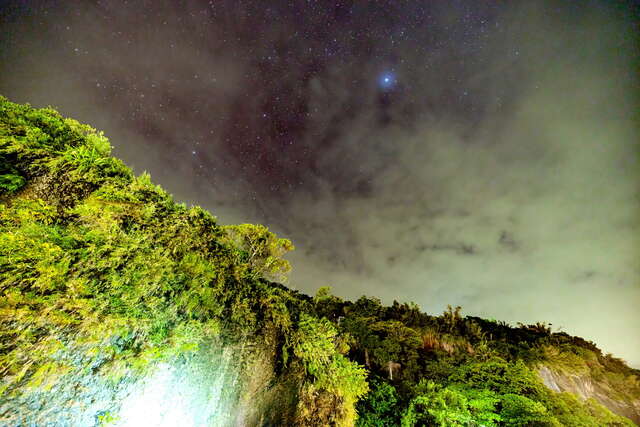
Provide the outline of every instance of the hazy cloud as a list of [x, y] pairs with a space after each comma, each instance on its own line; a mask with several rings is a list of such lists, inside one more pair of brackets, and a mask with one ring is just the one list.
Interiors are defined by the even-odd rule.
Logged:
[[[417, 5], [390, 2], [381, 8], [361, 2], [305, 13], [306, 3], [260, 5], [253, 2], [188, 2], [177, 8], [173, 2], [148, 2], [115, 8], [107, 3], [69, 7], [38, 1], [8, 14], [1, 54], [0, 92], [16, 101], [58, 106], [63, 112], [106, 131], [120, 156], [139, 171], [146, 170], [178, 199], [206, 206], [224, 222], [259, 221], [295, 241], [291, 285], [308, 292], [329, 283], [340, 296], [379, 295], [385, 300], [413, 300], [429, 312], [440, 312], [447, 304], [462, 305], [465, 312], [515, 322], [549, 321], [637, 364], [640, 359], [640, 323], [640, 182], [638, 116], [638, 10], [632, 3], [580, 2], [514, 2], [498, 7], [492, 2], [432, 2], [418, 14]], [[378, 76], [391, 69], [398, 83], [388, 90], [381, 89]]]

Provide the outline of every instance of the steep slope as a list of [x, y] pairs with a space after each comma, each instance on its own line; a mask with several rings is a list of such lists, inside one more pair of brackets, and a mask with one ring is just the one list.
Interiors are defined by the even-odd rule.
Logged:
[[353, 424], [355, 400], [366, 391], [365, 371], [338, 352], [335, 329], [328, 321], [315, 318], [308, 298], [264, 279], [284, 275], [289, 265], [280, 256], [292, 247], [289, 241], [277, 238], [263, 227], [250, 225], [222, 228], [208, 212], [178, 204], [144, 175], [137, 177], [118, 160], [109, 156], [110, 145], [102, 135], [49, 109], [37, 110], [0, 99], [0, 185], [3, 191], [0, 209], [0, 340], [0, 425], [85, 425], [90, 420], [116, 420], [124, 397], [145, 389], [142, 379], [153, 378], [159, 368], [195, 369], [208, 360], [216, 370], [223, 352], [230, 363], [209, 385], [222, 381], [227, 397], [224, 405], [232, 422], [319, 425], [330, 422], [341, 425]]
[[617, 391], [607, 382], [601, 382], [594, 380], [591, 376], [552, 370], [545, 366], [541, 366], [539, 373], [545, 385], [551, 389], [558, 392], [569, 392], [579, 396], [581, 399], [595, 399], [615, 413], [622, 415], [632, 420], [637, 424], [640, 423], [640, 399], [625, 399], [625, 397], [616, 397]]
[[633, 425], [604, 407], [638, 421], [639, 373], [582, 339], [550, 331], [544, 324], [515, 326], [461, 315], [457, 308], [435, 317], [422, 313], [416, 305], [395, 303], [387, 308], [373, 297], [346, 302], [322, 289], [312, 298], [281, 286], [290, 265], [281, 257], [294, 246], [258, 225], [220, 226], [208, 212], [176, 203], [146, 175], [137, 176], [110, 154], [110, 145], [103, 135], [50, 109], [37, 109], [0, 100], [0, 425], [135, 425], [139, 420], [165, 425], [271, 425], [488, 425]]
[[324, 291], [315, 297], [318, 312], [328, 316], [337, 316], [340, 331], [355, 337], [349, 356], [367, 367], [370, 372], [369, 381], [372, 391], [358, 403], [359, 425], [449, 425], [443, 420], [455, 420], [453, 425], [489, 425], [582, 426], [633, 425], [629, 418], [638, 423], [640, 396], [639, 373], [611, 355], [604, 355], [593, 343], [562, 333], [554, 333], [544, 324], [511, 326], [501, 322], [460, 315], [460, 308], [450, 308], [441, 316], [432, 316], [422, 313], [416, 305], [395, 303], [390, 307], [384, 307], [378, 299], [362, 297], [354, 303], [340, 300]]

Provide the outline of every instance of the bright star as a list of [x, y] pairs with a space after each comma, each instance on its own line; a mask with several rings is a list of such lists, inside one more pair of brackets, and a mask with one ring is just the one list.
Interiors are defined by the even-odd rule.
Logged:
[[378, 82], [381, 89], [386, 90], [393, 88], [397, 82], [396, 77], [394, 73], [390, 71], [382, 73], [379, 78], [379, 82]]

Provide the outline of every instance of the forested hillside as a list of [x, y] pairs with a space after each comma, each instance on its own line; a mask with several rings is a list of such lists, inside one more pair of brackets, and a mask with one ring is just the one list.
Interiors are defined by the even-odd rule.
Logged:
[[[453, 307], [438, 317], [423, 313], [413, 304], [384, 305], [374, 297], [345, 302], [323, 287], [313, 298], [283, 286], [291, 266], [283, 257], [294, 245], [260, 225], [223, 226], [207, 211], [177, 203], [145, 174], [138, 176], [110, 154], [110, 144], [102, 134], [50, 109], [37, 109], [0, 99], [0, 425], [118, 425], [124, 421], [122, 401], [162, 366], [172, 366], [185, 375], [220, 370], [221, 392], [214, 405], [225, 403], [204, 419], [209, 425], [249, 425], [474, 426], [622, 426], [640, 422], [640, 373], [583, 339], [552, 331], [547, 324], [509, 326], [502, 322], [466, 316]], [[219, 380], [184, 378], [205, 394]]]

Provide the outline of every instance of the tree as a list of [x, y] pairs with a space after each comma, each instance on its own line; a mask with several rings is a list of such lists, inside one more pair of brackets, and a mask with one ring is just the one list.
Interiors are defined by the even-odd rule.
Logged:
[[290, 262], [282, 258], [286, 253], [295, 249], [291, 241], [287, 239], [279, 238], [262, 225], [246, 224], [225, 226], [223, 228], [227, 236], [227, 241], [239, 251], [239, 261], [245, 263], [249, 267], [251, 271], [250, 275], [277, 282], [286, 282], [287, 276], [291, 269]]
[[465, 426], [470, 424], [473, 420], [469, 407], [468, 401], [464, 395], [458, 391], [447, 388], [443, 388], [439, 385], [432, 382], [425, 383], [424, 392], [412, 399], [402, 418], [401, 423], [401, 427], [428, 426]]
[[[337, 404], [337, 399], [341, 402], [342, 410], [339, 420], [335, 420], [337, 425], [352, 425], [356, 418], [355, 404], [358, 399], [368, 391], [368, 385], [366, 381], [366, 371], [359, 365], [339, 353], [336, 344], [338, 332], [326, 318], [319, 319], [303, 313], [300, 318], [297, 331], [293, 335], [291, 342], [294, 355], [302, 362], [306, 372], [308, 380], [303, 388], [304, 392], [298, 406], [300, 425], [319, 425], [334, 424], [328, 422], [329, 418], [335, 411]], [[334, 400], [325, 405], [318, 404], [317, 400], [328, 394]], [[315, 413], [309, 412], [309, 406], [317, 407]], [[325, 420], [318, 424], [319, 419]]]
[[507, 426], [518, 426], [541, 425], [546, 422], [551, 422], [551, 416], [547, 414], [547, 409], [542, 403], [534, 401], [524, 396], [513, 394], [507, 394], [501, 397], [502, 409], [500, 413], [502, 418]]
[[382, 381], [372, 381], [370, 385], [371, 391], [358, 404], [357, 408], [359, 415], [356, 425], [359, 427], [384, 427], [398, 424], [398, 410], [396, 406], [398, 402], [398, 396], [395, 388], [391, 385]]
[[443, 312], [443, 316], [442, 317], [445, 324], [445, 330], [450, 333], [454, 332], [454, 331], [462, 321], [461, 312], [461, 307], [457, 306], [453, 309], [451, 305], [447, 305], [447, 310]]

